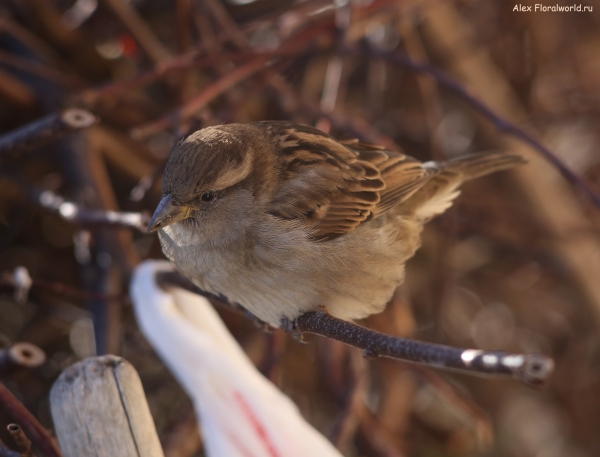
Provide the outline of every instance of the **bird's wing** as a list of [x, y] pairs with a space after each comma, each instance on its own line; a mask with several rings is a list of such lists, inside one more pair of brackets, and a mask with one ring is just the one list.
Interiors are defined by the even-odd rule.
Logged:
[[340, 142], [357, 153], [360, 160], [367, 161], [376, 166], [386, 187], [380, 193], [380, 201], [373, 210], [373, 217], [377, 217], [397, 205], [405, 201], [426, 184], [436, 172], [430, 168], [427, 168], [419, 161], [407, 155], [398, 152], [386, 150], [383, 146], [351, 140]]
[[271, 214], [284, 219], [304, 221], [312, 227], [314, 238], [327, 240], [335, 238], [353, 230], [362, 223], [378, 216], [410, 196], [428, 180], [428, 171], [416, 160], [408, 156], [387, 150], [378, 146], [355, 141], [339, 142], [330, 136], [314, 128], [285, 122], [263, 122], [262, 124], [278, 143], [281, 175], [281, 185], [273, 197], [269, 210]]

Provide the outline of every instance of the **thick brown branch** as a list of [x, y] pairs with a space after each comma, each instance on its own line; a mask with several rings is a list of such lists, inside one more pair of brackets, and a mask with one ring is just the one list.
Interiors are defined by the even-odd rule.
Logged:
[[79, 109], [71, 108], [48, 116], [6, 134], [0, 137], [0, 158], [6, 154], [24, 152], [55, 140], [68, 133], [89, 127], [96, 123], [97, 119], [93, 114], [87, 111]]
[[551, 358], [537, 354], [509, 354], [502, 352], [464, 349], [390, 336], [337, 318], [322, 310], [315, 312], [309, 312], [286, 324], [286, 329], [292, 332], [311, 333], [334, 339], [364, 350], [366, 357], [387, 357], [470, 374], [489, 375], [514, 378], [526, 384], [534, 386], [543, 384], [553, 371], [554, 364]]

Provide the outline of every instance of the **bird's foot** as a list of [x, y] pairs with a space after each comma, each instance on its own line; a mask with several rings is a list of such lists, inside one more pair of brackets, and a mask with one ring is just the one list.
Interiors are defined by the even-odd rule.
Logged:
[[363, 357], [366, 359], [374, 359], [379, 357], [379, 355], [375, 350], [370, 348], [366, 348], [365, 350], [364, 348]]
[[321, 315], [323, 314], [330, 315], [330, 314], [324, 305], [319, 305], [316, 312], [317, 314]]
[[299, 331], [295, 321], [287, 317], [282, 317], [280, 323], [280, 328], [291, 335], [294, 340], [298, 343], [303, 344], [308, 344], [303, 338], [303, 334]]

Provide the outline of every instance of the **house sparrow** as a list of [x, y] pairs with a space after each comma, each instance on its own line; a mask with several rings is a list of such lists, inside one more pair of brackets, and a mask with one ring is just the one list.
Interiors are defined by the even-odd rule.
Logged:
[[469, 155], [443, 162], [421, 162], [404, 154], [355, 140], [340, 141], [312, 127], [285, 122], [270, 121], [209, 127], [191, 134], [175, 147], [166, 165], [163, 183], [163, 196], [149, 224], [149, 231], [158, 231], [164, 254], [202, 290], [224, 295], [267, 323], [277, 327], [323, 305], [332, 315], [346, 320], [362, 318], [382, 310], [404, 277], [404, 265], [420, 245], [420, 235], [424, 224], [450, 207], [464, 181], [524, 163], [522, 157], [503, 153]]

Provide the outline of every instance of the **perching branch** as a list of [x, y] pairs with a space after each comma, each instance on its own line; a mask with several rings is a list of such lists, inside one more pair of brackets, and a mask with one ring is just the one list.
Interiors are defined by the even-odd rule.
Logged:
[[81, 109], [71, 108], [50, 115], [6, 134], [0, 137], [0, 158], [10, 153], [17, 153], [27, 151], [57, 139], [66, 134], [72, 132], [89, 127], [96, 123], [97, 119], [92, 113]]
[[[364, 350], [366, 358], [379, 357], [386, 357], [469, 374], [486, 375], [512, 378], [531, 386], [541, 386], [550, 376], [555, 365], [551, 358], [538, 354], [508, 354], [504, 352], [464, 349], [390, 336], [334, 317], [323, 310], [307, 313], [292, 321], [282, 322], [281, 328], [297, 336], [307, 332], [327, 337]], [[239, 310], [241, 305], [230, 304], [226, 298], [203, 292], [188, 279], [177, 272], [158, 273], [156, 280], [161, 287], [176, 286], [201, 295]], [[256, 322], [261, 320], [251, 315]], [[246, 315], [251, 314], [246, 310]]]
[[531, 386], [543, 385], [553, 371], [554, 363], [549, 357], [537, 354], [508, 354], [504, 352], [464, 349], [390, 336], [337, 318], [322, 310], [316, 312], [309, 312], [288, 323], [284, 329], [292, 332], [311, 333], [331, 338], [364, 350], [367, 358], [382, 356], [431, 366], [470, 374], [489, 375], [513, 378]]

